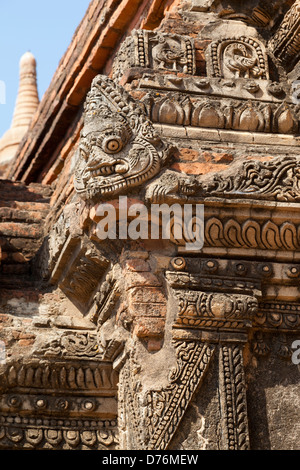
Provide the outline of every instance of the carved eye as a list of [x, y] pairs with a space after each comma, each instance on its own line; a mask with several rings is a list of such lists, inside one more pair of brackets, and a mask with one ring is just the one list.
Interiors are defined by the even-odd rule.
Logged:
[[114, 153], [112, 154], [119, 152], [123, 147], [123, 143], [120, 137], [114, 137], [116, 136], [112, 137], [105, 138], [102, 144], [103, 150], [107, 153]]

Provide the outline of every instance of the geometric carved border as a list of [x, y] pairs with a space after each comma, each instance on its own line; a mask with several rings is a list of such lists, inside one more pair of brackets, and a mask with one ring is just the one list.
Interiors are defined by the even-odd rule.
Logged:
[[178, 342], [175, 344], [177, 359], [177, 368], [172, 372], [169, 386], [162, 390], [148, 392], [147, 399], [148, 406], [147, 406], [145, 427], [148, 433], [148, 438], [147, 449], [151, 450], [153, 449], [162, 450], [167, 448], [178, 427], [195, 392], [201, 383], [211, 361], [214, 350], [214, 346], [199, 342]]

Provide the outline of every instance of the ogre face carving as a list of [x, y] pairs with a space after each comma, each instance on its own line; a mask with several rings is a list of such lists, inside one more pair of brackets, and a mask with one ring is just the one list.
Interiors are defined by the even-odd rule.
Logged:
[[122, 88], [106, 77], [98, 76], [93, 82], [91, 90], [87, 98], [85, 109], [84, 127], [81, 134], [81, 138], [77, 156], [78, 158], [75, 171], [75, 189], [83, 199], [95, 201], [125, 193], [130, 189], [141, 184], [156, 175], [160, 170], [166, 148], [157, 135], [151, 123], [147, 118], [141, 106]]

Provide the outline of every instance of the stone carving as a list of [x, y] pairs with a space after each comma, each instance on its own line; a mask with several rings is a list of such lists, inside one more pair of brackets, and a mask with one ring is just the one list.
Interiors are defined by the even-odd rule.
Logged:
[[201, 383], [212, 359], [215, 347], [204, 343], [190, 342], [175, 342], [177, 361], [177, 368], [170, 373], [170, 384], [162, 390], [156, 390], [150, 391], [145, 399], [147, 404], [145, 421], [146, 433], [146, 448], [150, 450], [162, 450], [166, 449], [176, 431], [195, 392]]
[[0, 446], [5, 448], [20, 449], [51, 449], [56, 450], [61, 449], [65, 450], [78, 449], [110, 450], [118, 448], [118, 438], [115, 420], [97, 421], [89, 419], [79, 420], [74, 421], [67, 418], [52, 419], [53, 417], [42, 416], [37, 418], [33, 417], [5, 416], [1, 416], [0, 435]]
[[243, 37], [236, 38], [225, 38], [211, 43], [207, 50], [207, 68], [209, 77], [259, 79], [269, 79], [268, 60], [263, 46], [258, 39]]
[[93, 310], [92, 310], [90, 315], [91, 321], [101, 327], [110, 316], [113, 309], [120, 296], [120, 290], [119, 283], [111, 271], [109, 271], [107, 275], [103, 281], [97, 293], [94, 298]]
[[145, 450], [144, 439], [144, 429], [140, 426], [143, 421], [141, 410], [139, 393], [140, 391], [140, 384], [136, 380], [136, 375], [140, 369], [140, 365], [136, 363], [135, 351], [131, 349], [124, 361], [123, 367], [120, 371], [120, 377], [118, 399], [118, 412], [119, 420], [120, 442], [120, 447], [124, 449], [133, 450]]
[[196, 68], [194, 44], [192, 38], [183, 36], [176, 34], [170, 34], [155, 32], [144, 30], [135, 30], [123, 43], [114, 62], [113, 72], [113, 78], [116, 80], [120, 79], [125, 72], [130, 68], [139, 67], [148, 68], [161, 71], [170, 70], [187, 74], [195, 74]]
[[300, 30], [300, 2], [297, 0], [286, 14], [276, 33], [269, 42], [269, 49], [273, 54], [288, 71], [292, 70], [299, 58], [300, 48], [299, 34]]
[[[201, 100], [192, 100], [186, 96], [183, 97], [175, 93], [169, 93], [158, 99], [153, 99], [149, 94], [145, 100], [148, 110], [149, 115], [153, 122], [157, 122], [163, 124], [168, 124], [181, 125], [205, 128], [224, 129], [231, 129], [239, 131], [276, 133], [287, 134], [297, 134], [299, 127], [299, 110], [297, 106], [285, 102], [278, 104], [268, 103], [252, 100], [232, 100], [224, 99], [221, 101], [217, 98], [213, 99], [207, 97]], [[247, 82], [244, 87], [251, 93], [255, 93], [257, 89], [252, 82]]]
[[220, 375], [221, 411], [223, 426], [223, 445], [226, 450], [249, 450], [249, 437], [245, 380], [244, 373], [242, 349], [240, 345], [221, 345], [219, 355]]
[[191, 39], [184, 38], [176, 35], [172, 35], [168, 36], [163, 34], [157, 34], [156, 37], [152, 37], [148, 40], [154, 44], [152, 48], [153, 69], [166, 70], [181, 71], [184, 73], [188, 73], [193, 74], [194, 70], [193, 51]]
[[243, 328], [251, 326], [251, 320], [257, 309], [257, 300], [251, 296], [217, 293], [213, 293], [194, 291], [174, 291], [179, 303], [179, 309], [175, 326], [181, 326], [195, 328], [220, 328], [225, 329], [230, 328]]
[[229, 247], [233, 246], [241, 248], [251, 248], [267, 250], [289, 250], [291, 251], [298, 250], [300, 246], [300, 226], [296, 225], [291, 222], [285, 222], [279, 225], [270, 220], [261, 224], [254, 220], [249, 220], [242, 222], [232, 219], [226, 221], [213, 217], [205, 221], [205, 246], [220, 246]]
[[[299, 160], [295, 157], [287, 157], [283, 158], [275, 158], [270, 161], [254, 161], [237, 163], [218, 174], [208, 175], [196, 177], [184, 178], [175, 172], [167, 172], [147, 186], [146, 199], [154, 203], [159, 203], [175, 201], [187, 201], [189, 198], [215, 196], [224, 198], [235, 198], [239, 197], [260, 199], [268, 201], [297, 202], [300, 200], [300, 173]], [[293, 226], [282, 226], [281, 231], [281, 235], [285, 232], [286, 227], [294, 232]], [[187, 182], [187, 187], [185, 191], [180, 181]], [[293, 243], [297, 243], [295, 237], [293, 237]], [[284, 244], [284, 235], [282, 242]]]
[[165, 202], [171, 203], [183, 200], [187, 201], [189, 196], [194, 196], [197, 190], [200, 186], [196, 178], [192, 176], [190, 177], [184, 176], [174, 172], [168, 170], [162, 174], [162, 176], [147, 186], [146, 193], [146, 200], [155, 204], [159, 204]]
[[60, 338], [53, 340], [41, 347], [36, 351], [36, 354], [41, 355], [45, 357], [54, 357], [61, 356], [59, 357], [78, 358], [102, 358], [100, 353], [96, 334], [86, 333], [70, 332], [68, 333], [64, 333]]
[[74, 186], [79, 196], [85, 200], [91, 200], [95, 202], [101, 199], [114, 196], [132, 189], [155, 176], [160, 170], [165, 160], [169, 155], [170, 148], [161, 141], [146, 115], [142, 106], [138, 103], [121, 87], [117, 85], [110, 79], [104, 76], [97, 76], [93, 82], [85, 104], [84, 125], [78, 151], [78, 158], [75, 170]]
[[259, 307], [253, 318], [253, 327], [257, 328], [261, 328], [271, 330], [298, 331], [300, 327], [300, 307], [296, 303], [278, 302], [259, 302]]
[[109, 265], [108, 259], [101, 255], [99, 251], [91, 245], [84, 246], [84, 243], [82, 248], [75, 260], [69, 268], [69, 270], [61, 280], [59, 286], [66, 295], [74, 300], [82, 309], [86, 309], [91, 299], [92, 294], [93, 294], [98, 286], [101, 279]]
[[[251, 342], [251, 349], [254, 355], [258, 358], [263, 358], [272, 355], [272, 356], [282, 360], [286, 360], [290, 362], [293, 351], [291, 347], [292, 341], [298, 337], [294, 335], [288, 337], [286, 333], [289, 330], [281, 329], [279, 334], [274, 335], [274, 331], [266, 325], [268, 329], [260, 330], [256, 330], [253, 335]], [[293, 333], [291, 329], [289, 333]]]
[[[192, 289], [194, 288], [211, 290], [221, 292], [227, 292], [230, 290], [236, 293], [240, 293], [247, 292], [251, 293], [254, 289], [259, 287], [259, 283], [249, 279], [231, 279], [229, 280], [225, 278], [204, 277], [198, 274], [182, 272], [167, 272], [166, 277], [168, 281], [173, 288], [179, 288]], [[226, 325], [226, 319], [222, 322]], [[209, 321], [210, 325], [212, 325], [213, 321]], [[219, 320], [215, 320], [217, 325]]]
[[296, 202], [300, 200], [300, 178], [299, 159], [291, 157], [284, 158], [275, 158], [274, 160], [264, 162], [254, 161], [241, 164], [238, 171], [234, 170], [235, 174], [226, 174], [226, 172], [214, 176], [211, 182], [204, 183], [203, 189], [206, 194], [224, 196], [237, 195], [245, 197], [253, 197], [261, 199]]
[[136, 363], [133, 352], [129, 353], [127, 360], [120, 373], [119, 406], [120, 428], [120, 435], [121, 447], [136, 450], [162, 450], [167, 449], [196, 391], [202, 382], [211, 362], [215, 348], [213, 345], [191, 341], [176, 341], [174, 344], [177, 361], [176, 367], [170, 373], [168, 385], [161, 389], [154, 389], [143, 393], [141, 386], [136, 377], [140, 370], [140, 366]]
[[39, 389], [63, 390], [67, 391], [87, 389], [88, 390], [98, 390], [102, 387], [112, 389], [116, 387], [116, 375], [111, 369], [110, 365], [105, 363], [85, 365], [71, 362], [70, 363], [56, 362], [55, 364], [47, 363], [40, 365], [39, 363], [25, 364], [16, 364], [8, 367], [6, 376], [3, 380], [3, 387], [7, 386], [11, 388], [16, 387], [21, 387]]

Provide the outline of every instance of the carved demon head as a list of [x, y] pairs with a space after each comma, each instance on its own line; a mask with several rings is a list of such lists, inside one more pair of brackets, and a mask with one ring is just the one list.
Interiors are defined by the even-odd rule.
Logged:
[[147, 117], [143, 107], [138, 103], [120, 86], [110, 79], [104, 76], [97, 76], [93, 82], [85, 104], [84, 125], [78, 151], [74, 182], [76, 191], [85, 200], [97, 201], [120, 194], [124, 194], [128, 190], [139, 185], [155, 176], [161, 170], [161, 165], [166, 155], [167, 148], [161, 141]]

